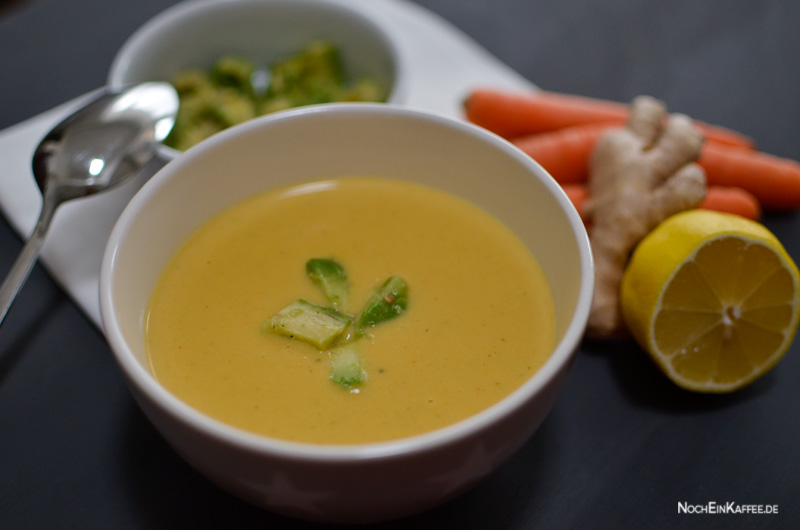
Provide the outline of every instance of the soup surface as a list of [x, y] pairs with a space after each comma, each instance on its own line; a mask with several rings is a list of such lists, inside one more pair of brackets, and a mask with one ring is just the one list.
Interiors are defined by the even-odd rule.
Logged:
[[[147, 315], [146, 340], [151, 368], [157, 379], [180, 399], [211, 416], [242, 429], [287, 440], [316, 443], [345, 444], [391, 440], [441, 428], [483, 410], [518, 388], [546, 361], [554, 345], [555, 319], [551, 291], [535, 259], [511, 231], [481, 209], [448, 194], [406, 182], [365, 177], [353, 177], [317, 182], [258, 195], [226, 211], [206, 223], [182, 246], [168, 265], [152, 295]], [[373, 289], [394, 274], [402, 277], [408, 284], [408, 307], [400, 316], [376, 326], [358, 343], [367, 380], [348, 389], [331, 381], [331, 355], [307, 343], [266, 331], [262, 324], [299, 297], [324, 306], [327, 299], [306, 275], [305, 264], [311, 258], [333, 258], [346, 269], [349, 286], [348, 313], [357, 314]]]

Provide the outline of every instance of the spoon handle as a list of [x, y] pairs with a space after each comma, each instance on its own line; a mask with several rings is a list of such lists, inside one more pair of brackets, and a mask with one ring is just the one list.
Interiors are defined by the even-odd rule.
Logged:
[[34, 230], [32, 236], [28, 239], [0, 287], [0, 325], [1, 325], [16, 296], [27, 279], [38, 257], [44, 238], [44, 232], [40, 230]]
[[47, 187], [44, 191], [42, 207], [39, 218], [29, 239], [27, 240], [0, 287], [0, 326], [1, 326], [16, 296], [22, 288], [38, 258], [41, 248], [55, 212], [61, 201], [55, 187]]

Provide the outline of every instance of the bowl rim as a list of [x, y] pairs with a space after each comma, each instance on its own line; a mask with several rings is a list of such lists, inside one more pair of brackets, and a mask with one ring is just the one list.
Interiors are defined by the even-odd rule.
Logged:
[[[586, 231], [578, 213], [558, 183], [535, 161], [506, 140], [480, 127], [440, 113], [389, 104], [359, 103], [336, 103], [302, 107], [257, 118], [225, 130], [189, 149], [150, 179], [126, 206], [112, 230], [103, 255], [100, 277], [100, 306], [104, 333], [114, 356], [129, 381], [145, 396], [181, 424], [230, 446], [256, 453], [297, 460], [323, 462], [349, 462], [387, 458], [440, 448], [469, 437], [520, 408], [531, 396], [540, 392], [563, 370], [568, 370], [581, 341], [588, 319], [594, 284], [593, 260]], [[424, 433], [394, 440], [357, 444], [320, 444], [290, 441], [254, 433], [232, 426], [205, 414], [185, 403], [161, 385], [147, 368], [140, 363], [124, 339], [114, 311], [113, 283], [116, 254], [137, 214], [153, 195], [189, 162], [253, 130], [315, 114], [339, 114], [376, 115], [383, 119], [398, 116], [432, 122], [481, 139], [515, 159], [524, 166], [547, 187], [562, 208], [574, 236], [580, 258], [581, 286], [572, 317], [562, 337], [543, 366], [511, 393], [487, 408], [458, 422]]]
[[142, 47], [146, 47], [154, 35], [162, 33], [177, 25], [183, 24], [187, 16], [202, 15], [213, 15], [221, 10], [236, 9], [240, 7], [269, 9], [278, 4], [297, 6], [319, 7], [344, 13], [370, 29], [375, 36], [382, 40], [392, 58], [394, 78], [387, 100], [388, 103], [401, 103], [406, 101], [408, 92], [408, 72], [407, 59], [402, 47], [392, 31], [384, 22], [370, 14], [368, 10], [362, 10], [338, 0], [183, 0], [158, 13], [137, 28], [123, 43], [114, 56], [107, 75], [107, 84], [113, 87], [127, 84], [123, 76], [133, 58]]

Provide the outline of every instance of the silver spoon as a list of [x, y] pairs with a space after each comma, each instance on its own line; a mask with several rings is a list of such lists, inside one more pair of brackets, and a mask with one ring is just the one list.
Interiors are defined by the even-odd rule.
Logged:
[[153, 82], [129, 86], [118, 90], [104, 89], [90, 101], [53, 128], [43, 139], [35, 150], [32, 163], [35, 180], [43, 195], [43, 202], [39, 218], [31, 235], [0, 286], [0, 326], [14, 299], [27, 279], [37, 259], [46, 233], [56, 210], [63, 202], [106, 190], [118, 185], [137, 174], [142, 167], [158, 156], [159, 142], [166, 138], [173, 126], [178, 107], [178, 95], [169, 83]]

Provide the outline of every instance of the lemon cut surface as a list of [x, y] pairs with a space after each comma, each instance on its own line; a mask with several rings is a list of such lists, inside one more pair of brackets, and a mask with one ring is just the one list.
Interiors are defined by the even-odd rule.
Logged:
[[798, 323], [798, 291], [800, 284], [798, 269], [776, 237], [761, 224], [733, 215], [703, 210], [690, 210], [666, 219], [638, 245], [625, 272], [621, 288], [621, 309], [627, 325], [634, 337], [673, 382], [689, 390], [704, 392], [729, 392], [745, 386], [772, 368], [786, 352], [793, 339]]

